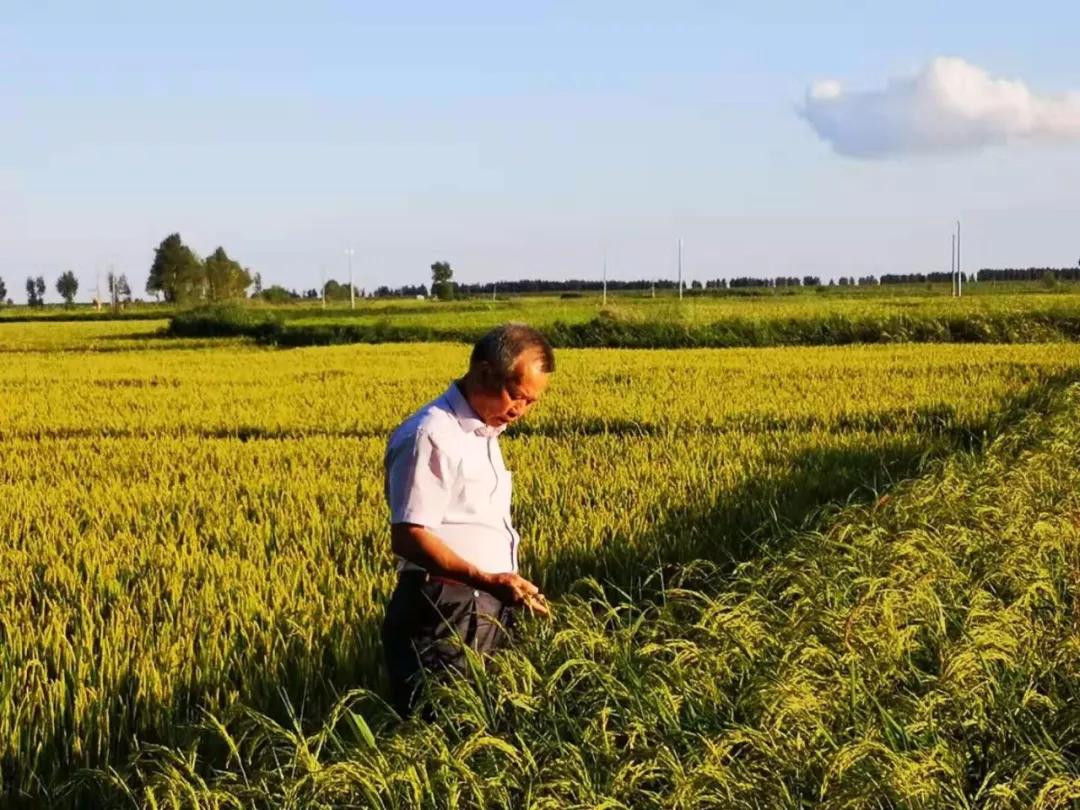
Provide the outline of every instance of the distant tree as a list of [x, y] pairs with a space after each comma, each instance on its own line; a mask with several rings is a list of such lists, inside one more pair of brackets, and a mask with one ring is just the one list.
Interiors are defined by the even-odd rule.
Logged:
[[[324, 286], [324, 296], [326, 301], [344, 301], [349, 299], [349, 288], [347, 284], [340, 283], [333, 279], [329, 279]], [[363, 290], [353, 287], [355, 297], [363, 297]]]
[[432, 292], [439, 300], [448, 300], [453, 298], [454, 294], [453, 272], [449, 263], [444, 261], [439, 261], [431, 264], [432, 278]]
[[131, 303], [132, 299], [132, 294], [130, 286], [125, 274], [121, 274], [116, 281], [116, 293], [118, 300], [127, 303]]
[[109, 294], [110, 303], [115, 309], [122, 302], [130, 303], [132, 298], [130, 286], [126, 276], [122, 274], [117, 277], [111, 270], [107, 275], [107, 287]]
[[329, 279], [324, 283], [323, 290], [323, 298], [326, 300], [337, 300], [348, 297], [348, 292], [346, 287], [334, 279]]
[[203, 298], [205, 294], [205, 276], [201, 262], [191, 249], [184, 245], [179, 234], [175, 233], [166, 237], [155, 250], [155, 258], [150, 270], [146, 288], [147, 292], [153, 294], [161, 294], [167, 302], [182, 303]]
[[25, 287], [27, 295], [27, 301], [28, 305], [34, 307], [44, 305], [44, 293], [46, 288], [43, 277], [39, 276], [37, 277], [27, 277]]
[[228, 257], [224, 249], [219, 246], [205, 261], [203, 265], [206, 281], [206, 297], [214, 301], [240, 298], [244, 297], [246, 290], [252, 283], [252, 277], [249, 271], [241, 266], [238, 262]]
[[68, 270], [61, 274], [56, 283], [56, 287], [57, 291], [67, 306], [71, 306], [77, 293], [79, 284], [77, 279], [72, 271]]
[[262, 290], [254, 296], [268, 303], [277, 304], [290, 302], [299, 298], [296, 292], [287, 289], [279, 285], [273, 285], [270, 287]]
[[253, 288], [252, 297], [258, 297], [263, 290], [263, 285], [261, 273], [254, 273], [253, 282]]
[[3, 279], [0, 279], [0, 302], [2, 302], [6, 299], [7, 295], [7, 289]]
[[729, 282], [729, 289], [749, 288], [769, 287], [771, 282], [767, 279], [748, 277], [733, 278]]
[[41, 275], [37, 277], [28, 277], [26, 281], [27, 302], [29, 306], [43, 306], [46, 287], [44, 279]]
[[[374, 298], [393, 297], [402, 297], [413, 298], [420, 297], [427, 298], [427, 289], [425, 285], [412, 285], [406, 284], [396, 288], [390, 288], [389, 286], [383, 285], [376, 288], [372, 294]], [[469, 288], [468, 292], [471, 294], [478, 294], [481, 292], [478, 288], [485, 285], [467, 285]], [[491, 285], [486, 285], [489, 290]], [[455, 291], [460, 292], [460, 289]]]

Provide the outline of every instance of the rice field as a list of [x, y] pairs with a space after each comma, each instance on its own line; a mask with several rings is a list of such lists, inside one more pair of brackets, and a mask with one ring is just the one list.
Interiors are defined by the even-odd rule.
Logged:
[[[450, 733], [413, 728], [394, 733], [370, 696], [339, 700], [353, 689], [381, 690], [377, 627], [393, 578], [380, 466], [386, 433], [411, 410], [441, 392], [468, 359], [463, 344], [388, 344], [273, 350], [239, 340], [154, 339], [155, 324], [0, 324], [0, 759], [6, 795], [40, 803], [114, 801], [120, 806], [601, 806], [796, 806], [816, 793], [842, 806], [1024, 806], [987, 803], [997, 755], [995, 688], [1010, 696], [1024, 677], [1034, 690], [1025, 705], [1061, 708], [1076, 651], [1065, 622], [1075, 604], [1076, 538], [1028, 504], [1070, 502], [1065, 390], [1080, 377], [1080, 344], [898, 345], [726, 350], [562, 350], [549, 396], [502, 444], [515, 481], [514, 516], [523, 537], [522, 571], [557, 600], [554, 622], [529, 626], [519, 651], [491, 670], [501, 687], [488, 694], [449, 689]], [[1013, 590], [1029, 568], [1040, 584], [1008, 618], [1014, 637], [998, 658], [959, 659], [947, 697], [983, 700], [981, 786], [956, 776], [963, 745], [948, 736], [928, 759], [920, 746], [940, 733], [912, 661], [935, 677], [926, 651], [966, 642], [967, 621], [998, 622], [1004, 583], [981, 593], [996, 571]], [[1056, 432], [1041, 446], [1063, 470], [1059, 489], [1031, 459], [999, 462], [1002, 479], [978, 471], [995, 436], [1040, 429], [1039, 412]], [[1047, 756], [1031, 773], [1065, 780], [1077, 726], [1031, 726]], [[984, 549], [996, 520], [1044, 539], [1032, 547]], [[897, 482], [919, 475], [928, 483], [906, 487], [893, 510], [868, 508]], [[250, 746], [239, 760], [222, 741], [240, 726]], [[1035, 638], [1024, 634], [1031, 616], [1046, 624]], [[962, 483], [943, 498], [942, 475]], [[220, 716], [218, 732], [191, 727]], [[978, 497], [953, 498], [968, 480]], [[1053, 492], [1023, 496], [1036, 484]]]
[[523, 320], [546, 328], [557, 322], [585, 323], [604, 310], [632, 322], [674, 322], [694, 325], [735, 319], [808, 321], [835, 318], [887, 318], [910, 314], [928, 318], [957, 316], [980, 317], [1006, 313], [1050, 312], [1073, 315], [1080, 309], [1080, 285], [1065, 285], [1057, 292], [1048, 292], [1039, 285], [1013, 286], [1001, 293], [996, 285], [983, 284], [979, 294], [969, 294], [959, 299], [949, 296], [947, 284], [928, 291], [919, 287], [824, 289], [820, 295], [807, 290], [792, 295], [772, 290], [753, 295], [689, 296], [680, 301], [670, 292], [651, 298], [646, 294], [609, 295], [606, 305], [599, 294], [587, 293], [578, 298], [534, 296], [509, 297], [492, 301], [482, 298], [447, 302], [373, 299], [359, 301], [355, 310], [338, 304], [322, 308], [316, 305], [270, 308], [292, 325], [314, 325], [329, 322], [373, 323], [389, 319], [396, 325], [408, 327], [429, 325], [449, 330], [487, 328], [508, 320]]
[[556, 346], [584, 348], [614, 347], [633, 348], [719, 348], [867, 343], [929, 342], [999, 343], [1072, 341], [1080, 338], [1080, 298], [1068, 288], [1055, 293], [1029, 291], [1024, 294], [989, 293], [959, 298], [930, 294], [892, 294], [884, 288], [867, 288], [865, 292], [776, 294], [771, 291], [759, 296], [660, 298], [621, 296], [604, 301], [599, 297], [575, 299], [525, 298], [485, 301], [477, 298], [458, 302], [408, 301], [365, 301], [354, 310], [337, 308], [233, 306], [200, 308], [179, 313], [170, 320], [169, 333], [179, 338], [245, 336], [269, 344], [289, 346], [428, 341], [472, 342], [493, 325], [508, 320], [526, 321], [544, 329]]
[[897, 486], [889, 496], [839, 509], [813, 529], [791, 532], [731, 572], [705, 560], [670, 573], [650, 590], [630, 589], [613, 598], [588, 580], [560, 602], [557, 621], [533, 624], [515, 647], [474, 672], [475, 684], [459, 680], [434, 690], [441, 722], [393, 728], [373, 695], [360, 689], [345, 696], [320, 724], [308, 729], [293, 709], [282, 723], [244, 704], [203, 720], [197, 740], [182, 748], [142, 747], [121, 770], [88, 774], [77, 784], [101, 791], [119, 804], [186, 807], [567, 808], [1075, 808], [1080, 800], [1080, 655], [1077, 626], [1080, 555], [1080, 445], [1076, 432], [1080, 387], [1053, 394], [979, 452], [959, 452], [927, 466], [921, 477]]

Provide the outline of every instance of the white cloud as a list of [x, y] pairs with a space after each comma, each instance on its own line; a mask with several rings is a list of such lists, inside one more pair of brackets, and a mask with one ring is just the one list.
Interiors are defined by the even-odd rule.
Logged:
[[1037, 96], [1022, 81], [993, 78], [984, 70], [959, 58], [937, 57], [916, 75], [890, 80], [882, 91], [846, 92], [837, 80], [820, 81], [809, 87], [802, 113], [815, 131], [839, 153], [859, 157], [886, 157], [895, 155], [965, 150], [1026, 139], [1080, 140], [1080, 93], [1060, 96]]

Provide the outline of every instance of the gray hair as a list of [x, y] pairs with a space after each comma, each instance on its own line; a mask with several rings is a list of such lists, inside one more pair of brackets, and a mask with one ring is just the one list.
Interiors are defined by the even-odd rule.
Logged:
[[525, 352], [535, 351], [540, 355], [542, 372], [549, 373], [555, 371], [555, 361], [553, 348], [541, 332], [523, 323], [512, 322], [495, 327], [480, 338], [474, 346], [470, 360], [470, 370], [478, 369], [482, 364], [487, 366], [488, 372], [486, 381], [492, 389], [500, 387], [512, 378], [518, 358]]

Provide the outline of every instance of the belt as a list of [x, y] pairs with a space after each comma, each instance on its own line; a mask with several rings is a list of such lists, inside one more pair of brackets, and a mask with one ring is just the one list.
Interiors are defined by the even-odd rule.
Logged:
[[426, 571], [412, 569], [408, 569], [399, 572], [399, 578], [414, 578], [419, 579], [424, 582], [431, 581], [466, 587], [470, 587], [466, 583], [447, 577], [431, 574]]

